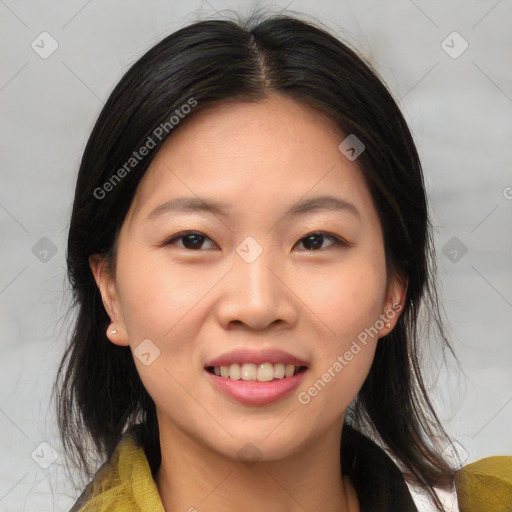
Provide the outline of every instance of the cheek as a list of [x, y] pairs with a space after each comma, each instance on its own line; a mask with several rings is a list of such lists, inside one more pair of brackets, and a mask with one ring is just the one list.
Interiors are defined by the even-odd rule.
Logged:
[[[129, 248], [125, 250], [123, 257], [118, 259], [117, 272], [117, 279], [124, 320], [129, 336], [129, 341], [139, 375], [144, 385], [157, 404], [164, 406], [172, 395], [174, 405], [184, 408], [190, 398], [183, 390], [190, 387], [192, 382], [200, 376], [202, 369], [194, 363], [199, 360], [197, 341], [200, 327], [204, 321], [202, 317], [201, 300], [214, 284], [212, 275], [208, 278], [199, 266], [192, 271], [184, 271], [184, 267], [170, 261], [161, 250], [156, 253]], [[150, 353], [146, 360], [138, 355], [142, 353]], [[142, 345], [148, 348], [142, 350]]]
[[[331, 421], [351, 403], [359, 391], [367, 376], [372, 364], [378, 338], [375, 329], [375, 324], [382, 312], [386, 281], [384, 266], [370, 258], [354, 257], [336, 270], [330, 269], [328, 278], [309, 274], [308, 283], [310, 290], [307, 303], [321, 321], [317, 323], [325, 332], [325, 336], [320, 336], [315, 365], [305, 388], [300, 389], [307, 394], [303, 401], [310, 399], [311, 412], [315, 411]], [[323, 283], [322, 288], [311, 288], [311, 278]]]
[[[118, 260], [118, 286], [125, 324], [128, 331], [129, 341], [139, 375], [144, 385], [157, 404], [166, 404], [170, 395], [180, 407], [185, 407], [187, 402], [187, 394], [182, 390], [190, 388], [197, 378], [201, 378], [202, 367], [197, 363], [200, 359], [198, 340], [200, 340], [200, 330], [204, 322], [204, 304], [202, 300], [215, 283], [216, 276], [201, 270], [198, 265], [193, 271], [184, 271], [184, 267], [172, 262], [162, 251], [153, 253], [134, 250], [130, 251], [126, 250], [123, 258]], [[138, 356], [149, 352], [150, 356], [145, 359]]]
[[386, 280], [384, 266], [372, 261], [355, 256], [341, 264], [330, 268], [307, 272], [308, 277], [299, 279], [299, 287], [298, 294], [315, 317], [321, 321], [317, 324], [323, 329], [325, 335], [341, 342], [350, 339], [366, 328], [374, 324], [379, 317], [384, 301]]
[[309, 408], [307, 413], [320, 415], [323, 422], [332, 423], [347, 409], [359, 392], [371, 368], [377, 344], [377, 337], [373, 338], [366, 334], [366, 321], [359, 316], [350, 323], [349, 327], [340, 326], [338, 331], [343, 333], [338, 335], [335, 341], [324, 340], [324, 344], [318, 352], [316, 362], [307, 381], [299, 392], [298, 398], [299, 402]]
[[197, 324], [192, 321], [190, 315], [194, 315], [194, 308], [214, 283], [209, 284], [208, 272], [198, 266], [191, 271], [186, 271], [183, 267], [167, 258], [164, 252], [160, 250], [156, 253], [135, 250], [125, 251], [126, 257], [120, 260], [118, 266], [118, 280], [124, 318], [130, 334], [130, 343], [137, 343], [140, 337], [165, 340], [167, 345], [178, 337], [183, 325], [187, 325], [189, 339], [194, 335], [189, 329]]

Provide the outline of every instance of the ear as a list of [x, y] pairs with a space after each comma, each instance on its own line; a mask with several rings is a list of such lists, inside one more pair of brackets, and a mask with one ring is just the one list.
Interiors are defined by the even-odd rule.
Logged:
[[[115, 279], [107, 267], [107, 260], [99, 254], [94, 254], [89, 257], [89, 264], [102, 297], [102, 301], [106, 311], [111, 320], [111, 324], [107, 330], [106, 335], [113, 344], [124, 346], [129, 345], [129, 340], [116, 288]], [[118, 332], [115, 334], [111, 332], [114, 328]]]
[[404, 308], [408, 285], [408, 280], [404, 280], [394, 276], [389, 281], [385, 300], [380, 318], [384, 324], [383, 328], [379, 330], [379, 338], [382, 338], [391, 332], [396, 324]]

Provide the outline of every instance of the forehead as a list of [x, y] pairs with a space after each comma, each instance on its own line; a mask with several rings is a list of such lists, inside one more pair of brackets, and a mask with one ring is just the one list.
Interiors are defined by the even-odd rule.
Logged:
[[286, 97], [275, 95], [258, 102], [232, 101], [205, 107], [184, 120], [161, 147], [140, 183], [129, 216], [141, 218], [161, 203], [183, 196], [208, 197], [230, 205], [234, 214], [249, 210], [262, 213], [280, 204], [287, 207], [308, 196], [337, 192], [346, 200], [364, 206], [371, 198], [362, 173], [356, 161], [349, 161], [337, 148], [346, 136], [326, 114]]

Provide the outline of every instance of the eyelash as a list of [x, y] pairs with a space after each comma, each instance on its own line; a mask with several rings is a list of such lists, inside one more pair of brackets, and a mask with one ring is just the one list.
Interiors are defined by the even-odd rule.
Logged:
[[[322, 235], [327, 238], [329, 238], [335, 243], [331, 247], [341, 247], [343, 246], [347, 247], [350, 245], [340, 238], [334, 235], [324, 231], [315, 231], [310, 233], [299, 239], [299, 242], [311, 236], [316, 235]], [[187, 231], [174, 235], [170, 238], [164, 241], [161, 245], [163, 247], [173, 245], [173, 242], [182, 239], [188, 235], [196, 235], [204, 238], [213, 242], [209, 237], [200, 232], [194, 231]], [[184, 247], [180, 247], [178, 248], [196, 252], [204, 252], [200, 249], [196, 250], [192, 249], [188, 249]], [[308, 252], [321, 252], [327, 249], [321, 249], [319, 250], [305, 250]]]

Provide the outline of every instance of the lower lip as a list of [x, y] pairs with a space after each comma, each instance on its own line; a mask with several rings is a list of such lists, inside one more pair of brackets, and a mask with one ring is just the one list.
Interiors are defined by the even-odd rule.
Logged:
[[213, 383], [223, 392], [239, 402], [248, 405], [263, 405], [274, 402], [286, 396], [298, 387], [308, 370], [305, 370], [291, 377], [287, 377], [267, 382], [237, 380], [233, 380], [216, 375], [204, 370]]

